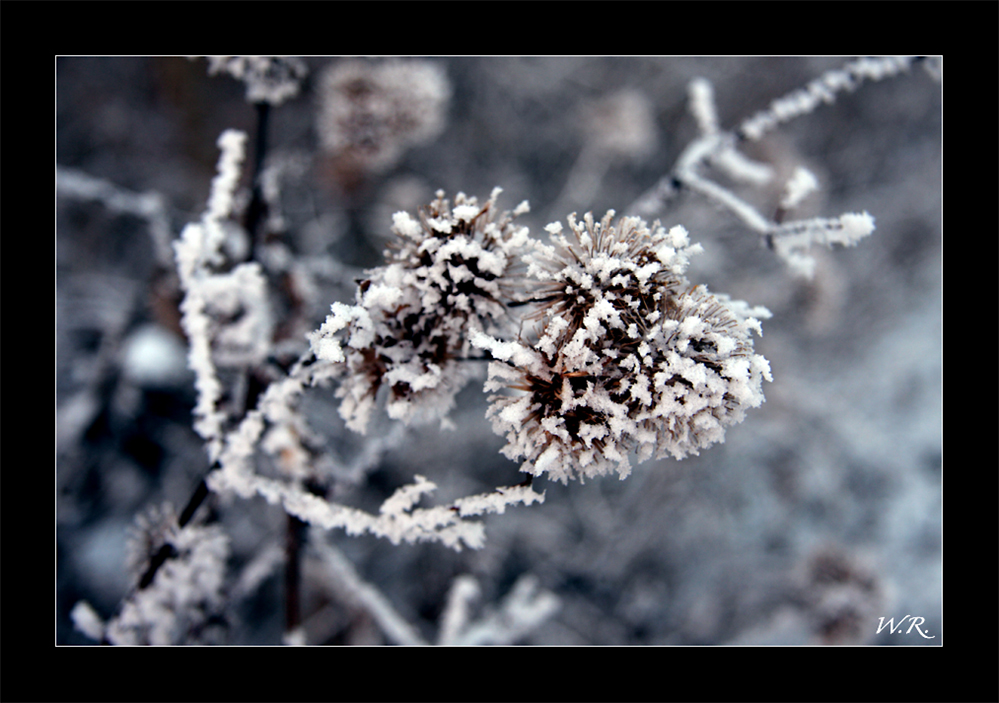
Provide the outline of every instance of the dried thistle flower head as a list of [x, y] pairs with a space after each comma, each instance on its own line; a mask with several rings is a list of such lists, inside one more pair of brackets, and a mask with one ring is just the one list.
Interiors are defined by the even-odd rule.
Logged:
[[332, 156], [341, 181], [357, 180], [366, 173], [384, 170], [394, 164], [409, 147], [432, 139], [440, 133], [445, 123], [445, 113], [451, 92], [450, 84], [442, 68], [433, 63], [419, 60], [395, 60], [377, 63], [363, 60], [352, 60], [334, 64], [320, 77], [320, 102], [317, 117], [317, 127], [322, 148]]
[[691, 255], [700, 251], [681, 226], [667, 231], [656, 222], [650, 228], [639, 218], [623, 218], [615, 223], [613, 210], [597, 223], [588, 213], [580, 223], [570, 215], [568, 236], [558, 222], [547, 226], [553, 246], [539, 246], [528, 256], [530, 277], [539, 285], [541, 331], [533, 347], [476, 336], [472, 343], [489, 350], [498, 361], [491, 364], [486, 391], [512, 389], [518, 393], [492, 395], [489, 414], [495, 430], [508, 438], [502, 453], [513, 459], [524, 459], [522, 470], [536, 476], [545, 472], [561, 481], [616, 472], [623, 478], [630, 472], [630, 453], [636, 450], [639, 461], [671, 455], [680, 459], [723, 439], [726, 426], [742, 421], [746, 409], [763, 403], [762, 380], [771, 378], [766, 359], [754, 354], [750, 330], [759, 330], [759, 322], [748, 315], [768, 316], [768, 312], [709, 293], [704, 286], [692, 287], [684, 276]]
[[460, 361], [468, 356], [471, 333], [503, 334], [512, 324], [505, 306], [515, 296], [519, 280], [520, 253], [529, 241], [528, 229], [514, 224], [515, 217], [529, 210], [525, 201], [512, 212], [498, 212], [496, 202], [502, 189], [496, 188], [485, 203], [459, 192], [452, 207], [442, 191], [415, 218], [404, 211], [394, 214], [392, 230], [397, 237], [384, 265], [368, 272], [369, 277], [360, 283], [345, 353], [346, 375], [337, 392], [343, 400], [340, 411], [352, 429], [363, 432], [380, 387], [388, 388], [387, 411], [391, 417], [407, 421], [444, 418], [453, 404], [453, 398], [471, 376], [472, 369]]
[[689, 263], [690, 256], [701, 251], [700, 245], [690, 245], [686, 231], [681, 227], [674, 227], [668, 233], [656, 221], [651, 229], [638, 217], [625, 217], [614, 223], [615, 212], [611, 209], [599, 223], [588, 212], [580, 223], [573, 214], [568, 217], [569, 232], [565, 233], [561, 223], [555, 222], [546, 227], [552, 242], [552, 246], [538, 245], [525, 257], [529, 264], [528, 275], [541, 287], [538, 296], [546, 302], [537, 315], [545, 319], [545, 332], [539, 345], [551, 357], [559, 344], [570, 343], [572, 353], [587, 347], [587, 341], [608, 332], [620, 342], [633, 337], [632, 326], [644, 324], [644, 311], [656, 308], [656, 302], [685, 283], [682, 275]]

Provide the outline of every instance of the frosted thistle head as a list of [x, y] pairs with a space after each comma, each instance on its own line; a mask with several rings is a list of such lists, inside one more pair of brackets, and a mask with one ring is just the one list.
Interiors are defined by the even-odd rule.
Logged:
[[540, 286], [540, 331], [534, 345], [497, 343], [480, 338], [474, 341], [494, 354], [487, 390], [513, 390], [491, 396], [488, 414], [496, 431], [506, 436], [505, 456], [524, 460], [522, 470], [536, 476], [546, 472], [558, 481], [617, 472], [623, 479], [630, 471], [632, 451], [640, 461], [671, 455], [679, 459], [724, 439], [724, 427], [742, 421], [746, 409], [763, 403], [761, 382], [771, 377], [766, 359], [754, 354], [750, 331], [760, 326], [750, 313], [763, 316], [765, 312], [711, 293], [703, 286], [691, 286], [684, 276], [691, 255], [701, 250], [690, 242], [682, 226], [666, 231], [656, 221], [651, 228], [638, 218], [623, 218], [615, 224], [611, 211], [598, 224], [588, 213], [580, 224], [570, 215], [568, 235], [558, 223], [547, 226], [553, 246], [541, 247], [528, 256], [530, 277]]
[[358, 287], [357, 306], [365, 311], [351, 330], [346, 357], [348, 373], [337, 392], [343, 399], [341, 413], [353, 429], [363, 431], [379, 388], [387, 387], [387, 411], [391, 417], [404, 420], [443, 418], [453, 404], [453, 397], [469, 379], [474, 369], [460, 361], [468, 357], [470, 336], [476, 332], [505, 335], [513, 325], [506, 308], [519, 286], [520, 252], [529, 240], [528, 228], [515, 225], [514, 219], [529, 210], [526, 201], [511, 212], [499, 212], [496, 202], [502, 189], [496, 188], [485, 203], [459, 192], [455, 197], [453, 208], [442, 192], [414, 217], [402, 211], [394, 215], [392, 229], [396, 237], [386, 254], [387, 264], [371, 270]]

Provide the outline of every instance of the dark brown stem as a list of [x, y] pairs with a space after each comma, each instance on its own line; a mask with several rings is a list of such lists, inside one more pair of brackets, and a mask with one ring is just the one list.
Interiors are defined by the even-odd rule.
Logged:
[[[139, 591], [150, 585], [154, 579], [157, 572], [167, 560], [176, 556], [177, 552], [171, 544], [163, 544], [153, 556], [146, 570], [140, 579], [138, 586]], [[206, 475], [201, 480], [178, 519], [178, 524], [182, 529], [190, 522], [198, 508], [202, 505], [209, 494]], [[221, 465], [216, 461], [209, 469], [208, 473], [217, 469]]]
[[303, 535], [306, 523], [296, 517], [289, 514], [287, 518], [285, 553], [286, 558], [284, 583], [285, 589], [285, 633], [291, 633], [301, 624], [300, 586], [301, 580], [301, 551]]
[[256, 253], [262, 242], [262, 235], [259, 231], [267, 213], [267, 205], [263, 195], [261, 176], [268, 146], [267, 137], [270, 107], [268, 103], [255, 103], [257, 115], [257, 128], [253, 169], [251, 178], [252, 190], [251, 200], [244, 217], [244, 226], [250, 238], [250, 251], [247, 260], [252, 261], [256, 259]]
[[[207, 497], [209, 493], [206, 477], [202, 478], [178, 519], [178, 523], [181, 528], [185, 527], [191, 520], [194, 514]], [[208, 474], [220, 467], [219, 463], [216, 461], [210, 468]]]

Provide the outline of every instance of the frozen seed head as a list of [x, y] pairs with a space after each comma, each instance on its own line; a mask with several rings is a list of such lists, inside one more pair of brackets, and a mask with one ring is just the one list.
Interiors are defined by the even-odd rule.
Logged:
[[293, 57], [241, 56], [207, 56], [210, 75], [225, 73], [244, 82], [246, 86], [246, 100], [252, 103], [268, 103], [276, 106], [298, 95], [301, 84], [309, 71], [303, 59]]
[[547, 225], [552, 246], [539, 245], [526, 257], [529, 264], [528, 275], [535, 283], [542, 306], [534, 317], [544, 320], [545, 328], [539, 347], [551, 357], [557, 349], [560, 354], [579, 352], [576, 363], [581, 366], [590, 342], [606, 334], [626, 344], [646, 322], [646, 312], [657, 308], [659, 301], [670, 298], [685, 282], [683, 276], [692, 255], [703, 251], [698, 244], [691, 245], [686, 230], [678, 225], [667, 231], [656, 220], [651, 228], [639, 217], [623, 217], [615, 223], [612, 209], [598, 223], [588, 212], [580, 223], [573, 214], [568, 217], [569, 232], [558, 222]]
[[757, 320], [743, 316], [746, 306], [712, 294], [704, 286], [691, 286], [684, 276], [690, 255], [699, 251], [680, 226], [666, 231], [655, 222], [651, 229], [639, 218], [623, 218], [615, 224], [612, 211], [599, 224], [588, 214], [580, 224], [570, 215], [568, 235], [558, 223], [547, 226], [554, 244], [530, 254], [529, 275], [542, 286], [541, 329], [534, 347], [504, 345], [479, 338], [472, 341], [494, 353], [486, 390], [511, 389], [515, 394], [493, 394], [488, 414], [496, 431], [508, 438], [503, 454], [523, 461], [522, 470], [536, 476], [546, 472], [559, 481], [616, 472], [623, 478], [630, 473], [630, 453], [636, 452], [639, 461], [671, 455], [680, 459], [723, 439], [726, 426], [743, 421], [745, 410], [763, 403], [762, 379], [770, 380], [769, 364], [754, 352], [750, 330], [759, 329]]
[[379, 388], [387, 387], [387, 411], [391, 417], [407, 421], [443, 418], [452, 406], [454, 396], [470, 377], [474, 369], [461, 361], [469, 356], [469, 339], [474, 333], [505, 334], [512, 324], [505, 306], [512, 299], [519, 281], [520, 253], [530, 240], [527, 228], [515, 225], [514, 219], [528, 210], [526, 201], [512, 212], [498, 212], [496, 202], [502, 189], [496, 188], [486, 203], [458, 192], [453, 208], [442, 192], [415, 217], [402, 211], [393, 216], [392, 232], [396, 235], [385, 265], [371, 270], [358, 287], [357, 304], [364, 312], [351, 327], [346, 354], [347, 374], [337, 393], [343, 399], [340, 412], [354, 430], [364, 431]]
[[319, 90], [320, 102], [317, 115], [317, 128], [322, 148], [332, 156], [342, 177], [358, 178], [365, 173], [381, 171], [396, 163], [406, 149], [436, 137], [444, 127], [446, 109], [451, 93], [450, 84], [442, 68], [434, 63], [419, 60], [374, 62], [362, 60], [352, 60], [335, 63], [321, 77]]

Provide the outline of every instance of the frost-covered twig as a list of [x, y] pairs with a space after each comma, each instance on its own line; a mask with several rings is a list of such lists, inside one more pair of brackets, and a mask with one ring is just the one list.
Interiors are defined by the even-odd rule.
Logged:
[[95, 177], [75, 169], [59, 166], [57, 170], [57, 190], [59, 195], [84, 200], [96, 200], [113, 212], [135, 215], [147, 221], [158, 264], [172, 267], [173, 255], [170, 243], [173, 236], [171, 224], [163, 196], [156, 192], [135, 193], [104, 179]]
[[816, 260], [805, 252], [814, 244], [852, 246], [874, 231], [874, 218], [866, 212], [860, 214], [854, 213], [847, 213], [836, 218], [813, 218], [791, 222], [777, 226], [769, 233], [775, 251], [788, 265], [795, 272], [807, 278], [812, 278]]
[[[221, 152], [206, 211], [199, 222], [189, 224], [174, 244], [176, 267], [185, 298], [181, 301], [182, 325], [189, 339], [188, 364], [194, 372], [198, 398], [194, 412], [195, 428], [204, 439], [212, 465], [209, 473], [219, 467], [218, 458], [224, 444], [224, 427], [228, 415], [218, 406], [224, 390], [218, 375], [219, 363], [241, 364], [260, 360], [269, 350], [270, 320], [265, 279], [257, 263], [240, 264], [228, 272], [218, 273], [214, 270], [225, 262], [222, 249], [230, 222], [244, 154], [246, 134], [235, 130], [226, 130], [217, 141]], [[149, 586], [172, 554], [165, 545], [153, 555], [139, 583], [140, 590]], [[179, 527], [185, 527], [208, 493], [207, 482], [202, 478], [179, 519]], [[217, 317], [236, 316], [228, 325], [219, 323]]]
[[77, 627], [89, 637], [114, 644], [180, 644], [199, 641], [213, 617], [222, 610], [224, 602], [224, 573], [229, 551], [229, 539], [218, 526], [180, 525], [170, 507], [165, 510], [154, 510], [137, 520], [138, 527], [130, 544], [133, 573], [142, 572], [141, 565], [161, 545], [169, 549], [172, 558], [163, 564], [148, 587], [135, 587], [124, 602], [118, 614], [105, 624], [91, 607], [84, 602], [77, 603], [74, 610]]
[[819, 105], [831, 103], [835, 100], [837, 93], [853, 90], [865, 81], [876, 81], [895, 76], [909, 68], [916, 57], [904, 56], [900, 57], [861, 58], [850, 62], [839, 69], [828, 71], [802, 88], [794, 91], [774, 101], [764, 110], [743, 122], [735, 131], [740, 137], [753, 141], [757, 140], [780, 124], [814, 111]]
[[222, 151], [218, 167], [218, 174], [213, 181], [207, 211], [200, 222], [187, 225], [175, 245], [178, 272], [185, 296], [181, 305], [182, 323], [189, 340], [189, 365], [195, 373], [198, 403], [195, 409], [195, 428], [206, 441], [210, 457], [214, 461], [221, 450], [225, 414], [217, 406], [223, 391], [212, 355], [212, 321], [207, 312], [211, 297], [206, 288], [206, 282], [212, 280], [211, 265], [222, 263], [221, 248], [225, 239], [222, 221], [230, 214], [234, 192], [239, 180], [239, 166], [244, 154], [245, 134], [228, 130], [219, 138], [218, 145]]
[[394, 544], [434, 541], [459, 551], [464, 547], [478, 549], [484, 545], [485, 536], [482, 524], [464, 519], [490, 513], [503, 513], [508, 506], [543, 502], [544, 494], [535, 493], [529, 486], [512, 486], [460, 499], [450, 505], [414, 509], [415, 499], [436, 489], [436, 485], [417, 474], [413, 483], [403, 487], [386, 501], [376, 515], [354, 508], [334, 503], [309, 493], [291, 483], [265, 477], [250, 471], [241, 471], [224, 462], [225, 470], [214, 473], [209, 477], [209, 484], [215, 491], [233, 491], [244, 498], [259, 495], [303, 521], [323, 529], [343, 529], [350, 535], [369, 534], [386, 538]]
[[[222, 249], [230, 222], [236, 188], [239, 181], [246, 137], [242, 132], [228, 130], [217, 140], [221, 152], [217, 175], [213, 181], [207, 210], [200, 222], [188, 224], [174, 245], [178, 272], [184, 295], [181, 305], [182, 323], [189, 340], [189, 365], [195, 373], [198, 403], [195, 409], [195, 429], [205, 439], [210, 459], [215, 461], [221, 451], [226, 413], [218, 406], [224, 390], [218, 376], [218, 364], [244, 365], [260, 361], [270, 349], [270, 316], [266, 281], [261, 268], [256, 262], [240, 264], [225, 273], [215, 270], [225, 262]], [[220, 324], [220, 318], [230, 320]]]
[[414, 483], [401, 489], [384, 503], [377, 515], [333, 503], [308, 492], [293, 482], [265, 477], [254, 472], [253, 459], [267, 424], [279, 425], [293, 415], [297, 398], [312, 381], [319, 363], [307, 364], [303, 362], [296, 365], [286, 379], [271, 384], [262, 395], [256, 408], [250, 411], [234, 430], [228, 433], [219, 455], [220, 470], [208, 475], [207, 484], [212, 490], [223, 492], [232, 491], [244, 498], [260, 495], [270, 502], [281, 505], [288, 513], [307, 523], [326, 529], [341, 528], [352, 534], [368, 533], [388, 538], [393, 542], [438, 541], [457, 550], [465, 546], [480, 548], [485, 537], [480, 523], [464, 521], [467, 517], [504, 512], [507, 506], [522, 503], [526, 505], [543, 501], [544, 497], [525, 486], [515, 486], [457, 500], [449, 506], [413, 509], [420, 496], [435, 491], [436, 485], [418, 475]]
[[506, 645], [514, 643], [553, 615], [560, 608], [560, 601], [554, 594], [540, 587], [537, 579], [531, 575], [525, 575], [520, 577], [500, 604], [499, 608], [486, 613], [481, 619], [470, 621], [470, 602], [478, 596], [480, 591], [477, 583], [472, 577], [459, 577], [453, 584], [442, 620], [438, 643], [442, 645]]
[[[537, 579], [531, 575], [522, 575], [497, 607], [487, 609], [482, 617], [473, 619], [472, 603], [479, 598], [481, 591], [477, 581], [470, 575], [456, 577], [448, 594], [444, 611], [440, 618], [436, 644], [448, 646], [491, 645], [513, 644], [551, 617], [560, 607], [559, 599], [552, 593], [540, 587]], [[381, 591], [363, 579], [340, 550], [324, 541], [313, 541], [313, 550], [319, 558], [338, 595], [353, 606], [364, 610], [371, 616], [390, 643], [402, 645], [425, 645], [429, 644], [419, 633], [391, 604]]]
[[690, 86], [690, 108], [701, 134], [681, 154], [670, 174], [643, 195], [631, 206], [630, 210], [647, 214], [658, 210], [683, 189], [694, 191], [721, 205], [764, 239], [796, 274], [810, 278], [814, 270], [815, 260], [805, 252], [811, 245], [837, 243], [850, 246], [874, 231], [874, 219], [867, 213], [848, 213], [836, 218], [817, 218], [781, 224], [782, 216], [814, 188], [814, 182], [804, 183], [800, 172], [789, 182], [777, 216], [772, 219], [761, 214], [756, 207], [702, 173], [705, 166], [714, 166], [733, 179], [760, 185], [771, 179], [772, 171], [768, 166], [750, 161], [736, 149], [741, 140], [757, 140], [782, 123], [811, 112], [824, 103], [832, 102], [838, 93], [856, 88], [862, 81], [883, 79], [907, 70], [914, 57], [863, 58], [847, 63], [843, 68], [827, 72], [806, 86], [772, 102], [768, 108], [742, 123], [731, 132], [719, 129], [711, 85], [705, 79], [695, 79]]
[[368, 612], [378, 625], [390, 643], [402, 645], [424, 645], [428, 644], [420, 635], [418, 631], [395, 610], [385, 596], [376, 588], [363, 580], [340, 550], [322, 540], [313, 540], [312, 547], [326, 568], [326, 575], [331, 578], [340, 595], [353, 605], [361, 608]]

